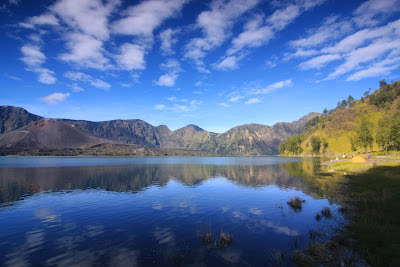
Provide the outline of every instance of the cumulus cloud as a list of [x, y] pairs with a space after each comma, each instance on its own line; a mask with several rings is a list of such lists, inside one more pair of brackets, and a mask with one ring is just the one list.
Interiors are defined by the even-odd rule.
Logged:
[[389, 15], [400, 10], [400, 0], [368, 0], [362, 4], [355, 10], [354, 15], [355, 15], [354, 20], [358, 26], [373, 26], [379, 24], [383, 16], [387, 17]]
[[54, 105], [59, 103], [60, 102], [64, 101], [70, 94], [71, 93], [56, 93], [58, 92], [51, 94], [47, 96], [40, 98], [41, 100], [49, 105]]
[[39, 26], [46, 25], [55, 26], [59, 25], [59, 21], [53, 14], [49, 13], [47, 13], [37, 16], [31, 17], [25, 22], [23, 22], [19, 23], [20, 26], [24, 28], [34, 29], [35, 27], [39, 25]]
[[234, 103], [239, 101], [240, 99], [244, 98], [244, 97], [240, 95], [236, 95], [231, 97], [227, 100], [230, 102], [234, 102]]
[[197, 65], [199, 70], [206, 71], [203, 66], [203, 59], [209, 51], [223, 44], [224, 42], [231, 34], [232, 27], [239, 17], [256, 6], [259, 2], [259, 0], [236, 0], [224, 1], [214, 0], [210, 6], [210, 10], [204, 11], [197, 16], [196, 27], [202, 29], [203, 36], [201, 37], [191, 39], [187, 44], [185, 49], [186, 51], [184, 56], [188, 59], [192, 60]]
[[263, 88], [250, 88], [247, 92], [251, 95], [266, 94], [278, 89], [286, 87], [291, 87], [293, 84], [292, 79], [287, 79], [289, 80], [280, 81], [267, 86]]
[[261, 100], [256, 98], [253, 98], [249, 99], [249, 100], [244, 103], [246, 104], [254, 104], [262, 102], [261, 101]]
[[230, 105], [229, 104], [225, 102], [223, 102], [219, 103], [220, 106], [225, 107], [230, 107]]
[[289, 60], [292, 58], [302, 58], [312, 57], [299, 64], [300, 69], [320, 69], [324, 67], [329, 63], [335, 61], [342, 61], [334, 69], [324, 80], [329, 80], [348, 74], [347, 81], [352, 81], [374, 76], [382, 75], [388, 73], [397, 68], [397, 62], [391, 60], [399, 50], [398, 45], [400, 42], [400, 20], [391, 21], [385, 25], [381, 25], [390, 15], [400, 11], [400, 0], [368, 0], [360, 5], [353, 13], [353, 17], [347, 18], [340, 18], [337, 16], [332, 16], [326, 19], [320, 27], [309, 30], [307, 36], [301, 38], [290, 42], [290, 46], [295, 49], [295, 52], [285, 53], [285, 60]]
[[373, 77], [384, 75], [390, 73], [391, 71], [400, 67], [400, 57], [396, 57], [394, 58], [388, 58], [380, 62], [373, 64], [369, 67], [353, 74], [347, 78], [347, 81], [356, 81], [360, 80], [364, 78]]
[[71, 85], [70, 86], [73, 92], [80, 92], [85, 90], [81, 87], [77, 85], [79, 84], [76, 83], [74, 83]]
[[88, 83], [93, 86], [99, 88], [103, 90], [109, 90], [110, 87], [111, 89], [111, 85], [106, 82], [99, 79], [96, 79], [89, 75], [79, 72], [69, 71], [64, 74], [65, 77], [70, 79], [74, 81], [79, 81], [81, 82]]
[[[250, 18], [244, 26], [242, 32], [232, 40], [230, 48], [227, 50], [226, 54], [231, 57], [236, 55], [234, 68], [238, 68], [238, 60], [243, 57], [244, 50], [260, 47], [268, 43], [272, 39], [273, 39], [276, 33], [286, 28], [290, 24], [299, 16], [304, 12], [315, 6], [322, 4], [324, 1], [299, 1], [294, 4], [290, 4], [277, 10], [271, 15], [268, 17], [262, 14], [257, 14]], [[223, 70], [233, 69], [231, 68], [219, 68]], [[242, 56], [237, 56], [238, 54]]]
[[172, 48], [174, 44], [176, 44], [178, 40], [177, 39], [175, 36], [179, 33], [179, 30], [178, 29], [174, 29], [174, 30], [169, 28], [161, 32], [159, 36], [161, 43], [160, 48], [163, 53], [168, 55], [173, 54], [174, 54], [174, 52]]
[[144, 58], [145, 54], [145, 47], [137, 44], [133, 44], [125, 43], [120, 48], [120, 54], [116, 56], [116, 59], [119, 65], [122, 69], [129, 70], [141, 70], [145, 68], [145, 62]]
[[166, 108], [166, 106], [162, 104], [158, 104], [154, 106], [154, 109], [158, 110], [162, 110]]
[[197, 110], [200, 104], [202, 104], [202, 101], [192, 100], [189, 102], [188, 100], [188, 104], [183, 104], [185, 105], [179, 104], [174, 104], [172, 107], [168, 108], [168, 109], [175, 112], [189, 112]]
[[70, 33], [64, 36], [67, 41], [67, 47], [70, 52], [61, 54], [59, 58], [64, 61], [73, 63], [81, 67], [89, 68], [93, 68], [103, 70], [111, 68], [110, 64], [109, 59], [104, 56], [103, 42], [102, 41], [91, 36], [79, 33]]
[[59, 0], [49, 9], [59, 16], [70, 28], [81, 31], [82, 34], [90, 36], [100, 40], [107, 40], [110, 34], [108, 27], [108, 17], [111, 15], [115, 8], [119, 3], [119, 1], [115, 0], [106, 1], [105, 5], [102, 0]]
[[56, 78], [52, 75], [54, 75], [54, 72], [47, 69], [41, 68], [39, 70], [39, 76], [38, 81], [44, 84], [54, 84], [56, 82]]
[[339, 16], [330, 16], [324, 21], [320, 27], [313, 29], [309, 30], [307, 37], [299, 38], [301, 39], [294, 40], [289, 43], [292, 47], [300, 48], [308, 48], [317, 46], [323, 44], [328, 41], [336, 39], [351, 31], [353, 27], [351, 22], [347, 20], [341, 20]]
[[183, 6], [187, 1], [183, 0], [152, 0], [148, 1], [144, 1], [137, 5], [129, 7], [123, 14], [123, 18], [113, 23], [112, 29], [116, 33], [128, 35], [143, 36], [148, 37], [152, 37], [154, 29], [161, 25], [162, 22], [168, 18], [173, 17], [178, 15]]
[[238, 67], [238, 58], [235, 56], [229, 56], [225, 58], [220, 62], [216, 64], [214, 64], [214, 68], [220, 70], [228, 70], [237, 69]]
[[165, 74], [160, 76], [158, 80], [155, 83], [156, 85], [161, 86], [165, 86], [170, 87], [175, 86], [176, 80], [178, 79], [179, 75], [179, 74], [182, 70], [178, 61], [174, 59], [168, 59], [167, 62], [160, 65], [161, 69], [162, 69], [168, 72]]
[[156, 84], [159, 86], [164, 86], [171, 87], [175, 85], [176, 80], [178, 77], [178, 75], [174, 73], [166, 73], [168, 74], [161, 75], [157, 81]]
[[56, 78], [54, 76], [54, 72], [48, 69], [42, 67], [42, 64], [46, 61], [46, 57], [41, 51], [40, 47], [37, 45], [30, 45], [28, 44], [21, 47], [22, 58], [21, 59], [27, 66], [27, 70], [38, 73], [38, 81], [45, 84], [53, 84], [56, 82]]
[[330, 62], [341, 59], [341, 56], [338, 54], [329, 54], [327, 55], [323, 55], [315, 57], [307, 61], [302, 63], [299, 65], [302, 69], [306, 70], [311, 69], [320, 69], [325, 66]]

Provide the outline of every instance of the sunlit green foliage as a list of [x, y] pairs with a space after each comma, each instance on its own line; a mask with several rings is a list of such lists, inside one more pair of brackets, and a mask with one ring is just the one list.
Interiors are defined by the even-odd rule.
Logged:
[[363, 118], [360, 126], [358, 127], [357, 132], [357, 136], [356, 138], [357, 142], [360, 146], [365, 148], [366, 154], [368, 146], [371, 146], [374, 139], [372, 135], [371, 129], [372, 127], [372, 123], [365, 118]]

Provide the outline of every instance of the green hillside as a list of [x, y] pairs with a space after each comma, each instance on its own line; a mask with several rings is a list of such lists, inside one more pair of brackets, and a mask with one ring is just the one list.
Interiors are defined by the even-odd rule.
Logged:
[[383, 150], [400, 150], [400, 81], [387, 84], [383, 79], [380, 83], [380, 88], [371, 94], [367, 91], [362, 98], [355, 101], [350, 95], [346, 100], [340, 101], [335, 109], [328, 111], [324, 109], [324, 114], [309, 121], [306, 125], [306, 129], [302, 134], [292, 137], [280, 145], [280, 153], [284, 155], [294, 155], [298, 154], [305, 155], [321, 154], [330, 155], [339, 155], [342, 153], [365, 153], [365, 149], [376, 152]]

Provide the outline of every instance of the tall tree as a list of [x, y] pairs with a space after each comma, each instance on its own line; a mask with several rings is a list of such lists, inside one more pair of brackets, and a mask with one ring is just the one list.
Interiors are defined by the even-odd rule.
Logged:
[[379, 85], [380, 83], [379, 87], [381, 88], [387, 85], [386, 81], [387, 80], [383, 79], [379, 81]]
[[376, 141], [378, 145], [378, 147], [379, 145], [383, 151], [384, 148], [387, 152], [388, 150], [391, 139], [391, 129], [392, 123], [391, 119], [387, 118], [383, 118], [378, 122], [379, 130], [376, 135]]
[[365, 118], [363, 118], [361, 123], [357, 130], [357, 142], [360, 146], [365, 148], [366, 154], [368, 151], [368, 146], [371, 146], [374, 139], [371, 132], [371, 125], [372, 123]]
[[321, 145], [321, 141], [319, 137], [313, 136], [312, 136], [311, 140], [311, 144], [313, 153], [318, 154], [320, 150]]
[[350, 106], [352, 106], [352, 105], [354, 101], [354, 99], [350, 94], [347, 100], [347, 104]]

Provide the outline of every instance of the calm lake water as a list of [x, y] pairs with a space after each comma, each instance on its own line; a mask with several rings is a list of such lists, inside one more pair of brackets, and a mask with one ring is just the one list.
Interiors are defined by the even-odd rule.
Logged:
[[[339, 207], [325, 196], [322, 177], [317, 179], [314, 175], [318, 168], [319, 159], [281, 158], [277, 157], [233, 158], [162, 157], [158, 158], [92, 158], [70, 157], [0, 157], [0, 265], [11, 266], [52, 265], [69, 266], [73, 265], [146, 266], [212, 265], [263, 266], [279, 262], [291, 266], [290, 252], [308, 245], [314, 239], [328, 239], [343, 219], [338, 212]], [[202, 240], [203, 233], [211, 233], [216, 241], [222, 231], [231, 235], [233, 241], [229, 244], [222, 245], [217, 241], [208, 244]], [[295, 195], [305, 200], [301, 210], [293, 210], [286, 202]], [[330, 207], [333, 217], [316, 220], [316, 215], [325, 207]]]

